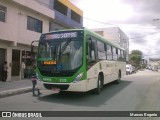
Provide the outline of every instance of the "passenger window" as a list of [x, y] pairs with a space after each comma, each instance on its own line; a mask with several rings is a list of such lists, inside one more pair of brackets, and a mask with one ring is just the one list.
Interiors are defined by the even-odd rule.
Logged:
[[116, 48], [114, 47], [112, 47], [113, 49], [112, 48], [113, 52], [113, 60], [117, 60], [117, 55]]
[[106, 60], [106, 56], [104, 43], [99, 41], [97, 41], [98, 51], [98, 59], [101, 60]]
[[107, 44], [107, 60], [112, 60], [112, 49], [111, 45]]

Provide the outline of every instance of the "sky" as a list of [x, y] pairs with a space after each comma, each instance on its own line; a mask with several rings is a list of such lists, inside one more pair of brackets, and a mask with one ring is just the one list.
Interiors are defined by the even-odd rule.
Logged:
[[160, 9], [159, 4], [160, 6], [160, 0], [68, 0], [71, 2], [83, 11], [83, 23], [84, 27], [92, 29], [93, 28], [95, 28], [117, 27], [117, 26], [121, 28], [129, 38], [129, 49], [130, 51], [135, 49], [140, 50], [143, 52], [144, 58], [160, 58]]

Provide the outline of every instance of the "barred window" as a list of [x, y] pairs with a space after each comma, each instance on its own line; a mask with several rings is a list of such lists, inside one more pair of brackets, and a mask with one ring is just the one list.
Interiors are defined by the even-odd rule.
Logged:
[[0, 5], [0, 20], [1, 22], [5, 22], [6, 20], [6, 16], [7, 8], [3, 6]]
[[54, 0], [54, 9], [59, 12], [62, 13], [62, 14], [67, 16], [68, 9], [69, 8], [57, 0]]
[[27, 18], [27, 29], [33, 31], [37, 32], [42, 33], [42, 21], [39, 20], [31, 17], [29, 15]]
[[71, 11], [71, 19], [79, 23], [80, 23], [81, 19], [80, 21], [81, 17], [81, 16], [77, 14], [77, 13], [72, 10]]

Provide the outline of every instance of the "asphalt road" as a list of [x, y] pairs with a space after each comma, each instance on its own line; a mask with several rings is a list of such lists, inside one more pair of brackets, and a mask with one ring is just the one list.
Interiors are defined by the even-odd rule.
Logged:
[[[111, 83], [111, 84], [105, 86], [104, 89], [100, 95], [95, 95], [89, 92], [90, 93], [71, 93], [55, 94], [50, 91], [51, 92], [42, 91], [43, 93], [44, 94], [40, 97], [33, 97], [31, 93], [22, 94], [9, 97], [3, 98], [0, 99], [0, 111], [56, 111], [160, 111], [160, 72], [155, 72], [147, 70], [143, 71], [140, 71], [134, 74], [130, 75], [124, 76], [120, 84], [115, 84]], [[135, 120], [159, 120], [160, 118], [138, 118], [140, 117], [132, 118], [107, 118], [103, 117], [97, 118], [90, 117], [84, 118], [81, 117], [77, 118], [72, 117], [70, 118], [58, 117], [56, 118], [52, 118], [54, 120], [80, 120], [85, 119], [90, 120], [94, 119], [95, 120], [130, 120], [128, 119]], [[29, 119], [31, 120], [31, 118], [27, 118]], [[42, 120], [44, 119], [43, 117]]]

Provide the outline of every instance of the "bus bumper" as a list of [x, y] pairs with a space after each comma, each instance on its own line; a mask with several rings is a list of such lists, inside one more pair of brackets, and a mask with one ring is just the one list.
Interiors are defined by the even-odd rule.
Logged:
[[[86, 85], [87, 81], [86, 80], [82, 80], [82, 81], [75, 83], [51, 83], [47, 82], [37, 81], [37, 88], [41, 90], [46, 90], [47, 89], [51, 90], [55, 88], [60, 88], [60, 91], [66, 91], [81, 92], [86, 92], [87, 90], [87, 83]], [[64, 87], [68, 89], [63, 89]], [[45, 87], [46, 85], [47, 87], [48, 88]], [[68, 87], [65, 87], [66, 86]]]

